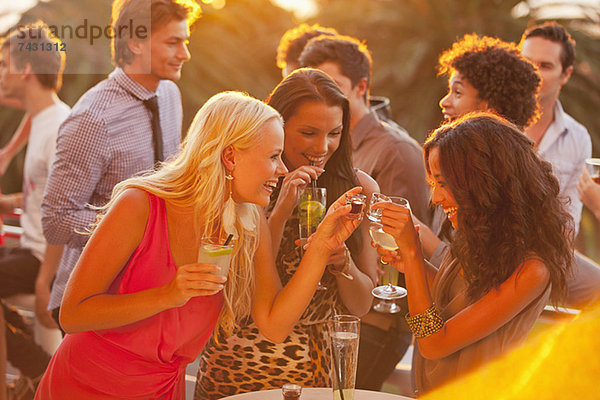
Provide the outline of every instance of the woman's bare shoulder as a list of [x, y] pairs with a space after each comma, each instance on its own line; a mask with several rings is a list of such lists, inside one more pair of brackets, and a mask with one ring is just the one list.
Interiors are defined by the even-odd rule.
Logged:
[[149, 202], [149, 194], [143, 190], [135, 188], [129, 188], [122, 192], [115, 201], [108, 213], [107, 216], [118, 217], [123, 219], [123, 221], [134, 222], [143, 222], [147, 221], [150, 207]]

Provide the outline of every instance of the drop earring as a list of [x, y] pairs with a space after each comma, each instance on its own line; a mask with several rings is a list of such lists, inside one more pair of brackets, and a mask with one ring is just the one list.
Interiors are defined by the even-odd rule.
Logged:
[[229, 187], [229, 196], [226, 202], [225, 202], [222, 219], [222, 224], [224, 232], [228, 235], [234, 235], [236, 238], [238, 235], [237, 229], [235, 227], [236, 215], [236, 205], [232, 197], [232, 191], [233, 181], [234, 177], [232, 176], [230, 171], [227, 171], [225, 177], [227, 184]]

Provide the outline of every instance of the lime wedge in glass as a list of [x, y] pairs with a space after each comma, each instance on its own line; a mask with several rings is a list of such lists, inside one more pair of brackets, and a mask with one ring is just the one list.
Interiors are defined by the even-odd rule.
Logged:
[[320, 221], [323, 216], [325, 211], [325, 207], [321, 203], [317, 201], [310, 200], [302, 202], [299, 206], [299, 210], [303, 213], [306, 213], [306, 219], [313, 221]]
[[233, 247], [223, 248], [222, 246], [209, 244], [204, 244], [202, 247], [203, 252], [208, 256], [213, 257], [217, 257], [222, 256], [231, 255], [233, 251]]

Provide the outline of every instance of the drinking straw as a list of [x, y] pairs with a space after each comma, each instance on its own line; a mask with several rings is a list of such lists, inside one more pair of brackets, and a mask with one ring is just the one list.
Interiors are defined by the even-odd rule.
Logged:
[[[333, 360], [334, 368], [334, 378], [337, 380], [340, 391], [341, 400], [345, 400], [344, 398], [342, 385], [341, 378], [341, 368], [339, 368], [335, 350], [334, 347], [334, 341], [332, 338], [331, 343], [331, 351]], [[332, 334], [335, 333], [335, 320], [333, 323], [333, 330]]]
[[[317, 188], [317, 184], [316, 180], [311, 179], [311, 184], [313, 189], [316, 189]], [[316, 164], [312, 161], [310, 161], [310, 165], [313, 166]]]
[[233, 238], [233, 234], [229, 234], [225, 242], [224, 241], [224, 246], [227, 246]]

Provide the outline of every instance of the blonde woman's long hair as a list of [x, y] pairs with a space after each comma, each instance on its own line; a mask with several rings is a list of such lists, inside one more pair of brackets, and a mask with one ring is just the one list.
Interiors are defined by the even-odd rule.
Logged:
[[[222, 92], [210, 98], [197, 113], [183, 142], [178, 157], [164, 163], [159, 170], [145, 175], [133, 177], [115, 185], [111, 199], [100, 211], [106, 212], [122, 192], [131, 188], [136, 188], [152, 193], [180, 207], [194, 207], [196, 237], [213, 236], [216, 230], [221, 228], [224, 203], [228, 197], [229, 191], [225, 176], [228, 173], [221, 159], [223, 150], [230, 145], [238, 151], [246, 150], [259, 142], [261, 128], [268, 120], [277, 119], [283, 123], [278, 112], [264, 103], [243, 93], [237, 92]], [[216, 326], [229, 336], [239, 324], [241, 320], [250, 315], [253, 289], [255, 281], [253, 267], [254, 254], [258, 245], [259, 231], [259, 216], [257, 206], [253, 204], [250, 209], [258, 228], [254, 231], [245, 231], [237, 218], [235, 225], [239, 235], [235, 246], [229, 275], [224, 292], [224, 306]]]

